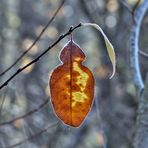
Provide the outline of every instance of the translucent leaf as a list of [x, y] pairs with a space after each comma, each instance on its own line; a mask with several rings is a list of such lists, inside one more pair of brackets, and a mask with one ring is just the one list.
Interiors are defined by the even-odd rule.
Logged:
[[77, 127], [81, 125], [81, 124], [84, 120], [90, 110], [93, 101], [94, 93], [94, 78], [92, 73], [88, 68], [81, 64], [85, 60], [85, 56], [83, 52], [77, 44], [71, 39], [64, 47], [60, 55], [60, 59], [63, 64], [58, 66], [52, 73], [51, 75], [50, 82], [50, 87], [51, 101], [56, 114], [64, 123], [74, 127]]
[[84, 23], [81, 25], [86, 26], [91, 26], [95, 28], [100, 31], [104, 38], [108, 53], [110, 59], [113, 67], [113, 71], [111, 77], [110, 75], [110, 79], [114, 76], [116, 69], [116, 59], [113, 45], [111, 43], [103, 31], [97, 24], [89, 23]]

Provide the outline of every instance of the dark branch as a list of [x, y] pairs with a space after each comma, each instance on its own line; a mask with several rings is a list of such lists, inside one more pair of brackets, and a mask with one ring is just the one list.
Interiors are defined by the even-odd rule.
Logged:
[[135, 17], [136, 13], [135, 15], [137, 9], [140, 4], [141, 0], [137, 0], [137, 1], [133, 7], [132, 10], [131, 14], [132, 13], [133, 22], [136, 23], [136, 18]]
[[20, 142], [10, 146], [6, 146], [5, 148], [13, 148], [17, 146], [21, 145], [27, 141], [36, 137], [37, 136], [38, 136], [47, 131], [48, 129], [53, 127], [59, 123], [60, 122], [56, 122], [56, 123], [51, 124], [39, 132], [25, 139]]
[[69, 35], [76, 29], [82, 26], [81, 23], [79, 24], [78, 25], [74, 27], [70, 27], [70, 29], [63, 35], [62, 35], [51, 45], [43, 52], [36, 58], [29, 63], [23, 67], [18, 69], [14, 74], [1, 85], [0, 88], [1, 89], [5, 86], [15, 77], [25, 69], [31, 65], [35, 63], [40, 60], [42, 56], [43, 56], [52, 48], [57, 44], [64, 38]]
[[139, 5], [141, 1], [142, 0], [137, 0], [137, 1], [132, 10], [132, 14], [134, 17], [135, 12]]
[[137, 1], [133, 7], [132, 9], [128, 4], [126, 4], [128, 3], [123, 0], [119, 0], [120, 3], [123, 4], [124, 7], [129, 11], [132, 16], [133, 22], [135, 22], [135, 12], [138, 7], [140, 4], [141, 0], [137, 0]]
[[1, 123], [0, 122], [0, 126], [1, 126], [13, 123], [14, 121], [25, 118], [40, 110], [42, 108], [49, 102], [49, 98], [47, 98], [43, 103], [33, 110], [21, 116], [15, 118], [9, 121], [8, 121]]
[[48, 22], [44, 28], [42, 30], [39, 35], [29, 47], [25, 52], [23, 52], [21, 56], [17, 58], [15, 62], [9, 67], [1, 73], [0, 72], [0, 76], [4, 75], [6, 73], [20, 61], [33, 47], [37, 42], [43, 34], [48, 27], [53, 21], [59, 11], [63, 5], [65, 1], [66, 0], [62, 0], [61, 4], [59, 6], [55, 12], [52, 17]]
[[123, 0], [119, 0], [119, 1], [130, 13], [131, 15], [133, 13], [131, 7], [130, 8], [128, 4], [126, 4], [128, 3]]
[[94, 19], [94, 15], [90, 13], [89, 9], [88, 8], [87, 4], [85, 0], [81, 0], [79, 1], [81, 6], [81, 7], [86, 14], [91, 23], [96, 23], [96, 19]]

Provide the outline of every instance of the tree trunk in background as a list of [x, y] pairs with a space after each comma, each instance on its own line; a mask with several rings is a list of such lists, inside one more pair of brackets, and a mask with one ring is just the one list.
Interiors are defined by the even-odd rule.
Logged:
[[134, 148], [147, 148], [148, 146], [148, 74], [147, 72], [147, 77], [144, 91], [143, 92], [142, 97], [140, 99], [138, 110], [137, 120], [136, 125], [136, 131], [134, 141]]

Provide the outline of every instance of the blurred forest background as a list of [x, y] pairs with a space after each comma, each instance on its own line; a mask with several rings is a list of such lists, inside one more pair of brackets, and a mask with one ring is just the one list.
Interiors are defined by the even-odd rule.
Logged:
[[[107, 53], [103, 39], [99, 32], [90, 28], [80, 27], [73, 32], [74, 41], [80, 45], [87, 57], [84, 64], [93, 71], [95, 78], [95, 100], [91, 110], [84, 123], [78, 128], [72, 128], [65, 125], [57, 118], [50, 103], [49, 84], [49, 77], [50, 73], [60, 62], [58, 57], [61, 49], [70, 38], [69, 35], [62, 40], [37, 62], [23, 71], [12, 80], [7, 86], [0, 90], [0, 148], [10, 147], [27, 148], [130, 148], [132, 147], [135, 130], [137, 107], [138, 109], [138, 99], [132, 77], [129, 58], [130, 42], [130, 32], [133, 21], [131, 13], [127, 8], [133, 8], [137, 0], [66, 0], [53, 21], [44, 33], [40, 40], [36, 44], [12, 69], [0, 77], [0, 85], [6, 80], [19, 68], [23, 66], [35, 58], [51, 45], [59, 36], [67, 31], [71, 25], [75, 26], [81, 22], [87, 22], [96, 23], [101, 26], [114, 46], [117, 59], [117, 71], [113, 79], [109, 80], [112, 70], [112, 66]], [[61, 1], [59, 0], [0, 0], [0, 73], [9, 67], [34, 41], [60, 5]], [[148, 18], [146, 14], [142, 23], [139, 45], [142, 50], [146, 52], [148, 45], [147, 31], [148, 23]], [[146, 73], [148, 69], [147, 58], [140, 55], [140, 64], [143, 80], [146, 78]], [[22, 116], [22, 118], [16, 118]]]

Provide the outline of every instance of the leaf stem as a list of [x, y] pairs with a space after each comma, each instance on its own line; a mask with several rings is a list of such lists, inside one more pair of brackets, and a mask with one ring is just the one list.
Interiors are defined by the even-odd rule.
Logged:
[[89, 26], [93, 27], [98, 30], [99, 30], [103, 37], [105, 42], [109, 57], [111, 61], [113, 67], [113, 71], [111, 77], [110, 75], [110, 79], [115, 75], [116, 69], [116, 59], [113, 45], [111, 43], [106, 35], [99, 25], [98, 25], [94, 23], [83, 23], [82, 26]]

